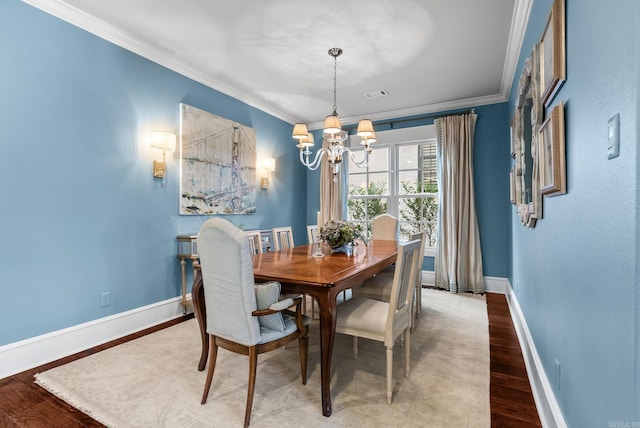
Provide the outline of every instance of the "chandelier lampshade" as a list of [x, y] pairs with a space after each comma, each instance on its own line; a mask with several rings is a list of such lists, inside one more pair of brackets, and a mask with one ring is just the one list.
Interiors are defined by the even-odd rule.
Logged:
[[373, 137], [374, 133], [373, 125], [370, 119], [364, 119], [359, 122], [357, 129], [357, 135], [363, 138]]
[[296, 123], [293, 130], [292, 137], [299, 140], [307, 138], [308, 134], [308, 130], [306, 124], [302, 123]]
[[342, 129], [340, 121], [337, 115], [331, 115], [327, 116], [324, 122], [324, 128], [323, 132], [326, 134], [335, 134], [341, 131]]

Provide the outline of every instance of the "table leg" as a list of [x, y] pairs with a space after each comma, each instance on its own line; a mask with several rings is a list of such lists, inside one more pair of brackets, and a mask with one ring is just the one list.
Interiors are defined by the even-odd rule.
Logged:
[[330, 385], [331, 371], [331, 360], [335, 335], [336, 319], [336, 300], [337, 294], [333, 292], [333, 288], [327, 288], [326, 292], [318, 293], [316, 295], [319, 307], [320, 315], [320, 339], [321, 361], [321, 383], [322, 405], [322, 411], [324, 416], [331, 416], [332, 410]]
[[201, 270], [198, 270], [196, 274], [192, 288], [192, 300], [194, 308], [194, 313], [200, 329], [202, 347], [200, 360], [198, 364], [198, 371], [203, 371], [207, 362], [209, 347], [209, 336], [206, 331], [206, 309], [204, 297], [204, 290]]
[[186, 260], [183, 258], [180, 259], [181, 270], [182, 288], [182, 292], [181, 303], [183, 307], [183, 314], [186, 314], [187, 309], [186, 306]]

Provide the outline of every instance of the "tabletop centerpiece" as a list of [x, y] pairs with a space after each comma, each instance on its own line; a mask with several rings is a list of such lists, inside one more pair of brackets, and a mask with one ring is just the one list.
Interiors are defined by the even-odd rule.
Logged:
[[320, 239], [331, 247], [332, 253], [340, 252], [348, 255], [349, 256], [353, 254], [353, 246], [357, 244], [354, 242], [358, 239], [362, 240], [366, 244], [366, 240], [362, 232], [362, 226], [350, 222], [339, 220], [331, 220], [323, 226], [319, 228], [319, 235]]

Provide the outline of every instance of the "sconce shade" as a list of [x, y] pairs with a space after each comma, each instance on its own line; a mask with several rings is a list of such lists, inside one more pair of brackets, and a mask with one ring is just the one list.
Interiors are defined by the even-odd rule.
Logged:
[[151, 140], [150, 144], [151, 148], [155, 148], [160, 149], [171, 152], [175, 152], [176, 148], [176, 135], [172, 133], [163, 131], [151, 131]]
[[337, 115], [331, 115], [327, 116], [324, 123], [324, 133], [333, 134], [335, 134], [341, 131], [341, 124], [339, 119]]
[[302, 123], [296, 123], [294, 126], [292, 137], [296, 139], [303, 139], [307, 137], [308, 131], [306, 124]]
[[262, 161], [262, 169], [263, 169], [269, 172], [274, 172], [275, 170], [275, 159], [273, 158], [264, 158]]
[[362, 119], [358, 124], [357, 131], [357, 135], [363, 138], [367, 138], [373, 136], [374, 134], [373, 126], [371, 120], [367, 119]]

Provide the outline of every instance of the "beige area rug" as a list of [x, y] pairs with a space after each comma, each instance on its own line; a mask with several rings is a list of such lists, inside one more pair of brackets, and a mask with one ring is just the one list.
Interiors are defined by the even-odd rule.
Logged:
[[[402, 345], [398, 341], [394, 350], [394, 397], [391, 406], [385, 402], [385, 351], [382, 343], [360, 339], [358, 360], [351, 358], [351, 337], [336, 335], [332, 362], [331, 387], [333, 413], [329, 418], [321, 415], [319, 339], [317, 320], [311, 326], [309, 345], [309, 365], [307, 386], [301, 384], [297, 344], [259, 356], [257, 378], [251, 423], [251, 427], [490, 427], [489, 390], [489, 347], [486, 302], [483, 296], [454, 295], [444, 291], [424, 290], [422, 316], [411, 340], [411, 373], [408, 379], [404, 377]], [[199, 333], [196, 321], [191, 320], [36, 375], [36, 383], [110, 427], [219, 427], [242, 426], [247, 389], [248, 359], [220, 349], [208, 403], [199, 405], [207, 372], [198, 372], [196, 368], [200, 353]]]

